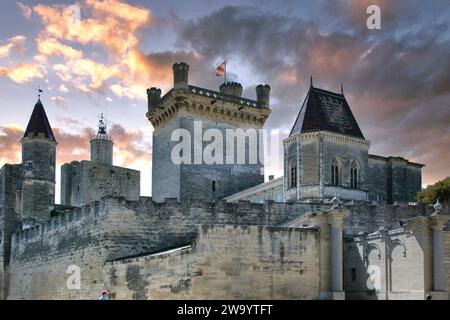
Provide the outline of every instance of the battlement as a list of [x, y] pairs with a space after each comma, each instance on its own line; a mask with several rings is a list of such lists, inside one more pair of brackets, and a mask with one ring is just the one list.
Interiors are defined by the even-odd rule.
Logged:
[[212, 115], [216, 118], [220, 116], [229, 122], [247, 122], [260, 127], [263, 125], [270, 114], [270, 86], [266, 85], [259, 85], [256, 89], [256, 101], [241, 97], [243, 89], [242, 84], [235, 82], [228, 82], [223, 84], [219, 87], [220, 92], [189, 85], [189, 66], [185, 63], [176, 63], [173, 65], [174, 79], [174, 84], [173, 89], [168, 92], [161, 98], [161, 89], [154, 87], [147, 90], [148, 100], [148, 110], [147, 117], [156, 129], [169, 118], [182, 109], [203, 115]]
[[38, 238], [53, 234], [58, 230], [66, 230], [71, 228], [71, 226], [76, 224], [81, 221], [94, 220], [106, 212], [103, 209], [107, 208], [108, 198], [107, 196], [100, 201], [93, 202], [82, 207], [75, 208], [70, 211], [65, 212], [58, 216], [50, 218], [44, 223], [35, 225], [25, 230], [18, 231], [12, 235], [12, 239], [13, 243], [17, 243], [22, 242], [22, 243], [31, 242]]
[[234, 123], [250, 123], [259, 127], [263, 125], [271, 112], [268, 103], [268, 95], [264, 96], [264, 103], [234, 95], [189, 85], [184, 91], [174, 90], [173, 89], [168, 92], [159, 100], [153, 96], [149, 96], [150, 102], [147, 117], [156, 128], [169, 119], [179, 111], [183, 110], [205, 116], [212, 115], [216, 117], [220, 116], [226, 121]]
[[[100, 217], [105, 220], [110, 208], [125, 209], [152, 217], [157, 217], [159, 211], [169, 212], [173, 210], [175, 214], [188, 215], [195, 211], [204, 214], [204, 218], [220, 214], [215, 222], [226, 221], [234, 221], [238, 225], [244, 225], [253, 219], [249, 225], [256, 225], [256, 221], [268, 226], [275, 226], [306, 213], [330, 210], [331, 204], [325, 203], [311, 203], [295, 201], [280, 203], [269, 200], [262, 203], [255, 203], [243, 200], [231, 203], [224, 200], [215, 201], [207, 201], [199, 199], [190, 199], [186, 202], [180, 202], [176, 199], [167, 198], [162, 202], [156, 202], [150, 197], [142, 197], [137, 201], [130, 201], [123, 197], [105, 196], [100, 200], [64, 213], [59, 216], [51, 218], [45, 223], [36, 225], [28, 229], [16, 232], [12, 237], [13, 243], [19, 242], [24, 243], [31, 242], [40, 237], [53, 234], [59, 230], [67, 230], [81, 221], [89, 220], [94, 221]], [[370, 217], [374, 221], [378, 221], [377, 225], [381, 225], [382, 221], [419, 216], [430, 216], [434, 210], [431, 205], [402, 203], [398, 204], [375, 204], [364, 202], [356, 202], [351, 204], [342, 204], [345, 208], [354, 213], [349, 220], [350, 229], [357, 225], [362, 229], [363, 220]], [[444, 204], [440, 214], [450, 214], [449, 204]], [[201, 218], [197, 214], [195, 218], [200, 224]], [[205, 219], [212, 223], [215, 219]], [[260, 218], [255, 221], [256, 216]]]

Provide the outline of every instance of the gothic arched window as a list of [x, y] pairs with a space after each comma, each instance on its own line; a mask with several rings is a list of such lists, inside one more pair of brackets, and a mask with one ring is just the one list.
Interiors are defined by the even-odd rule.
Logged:
[[354, 189], [358, 188], [359, 183], [358, 178], [358, 165], [356, 161], [352, 161], [351, 166], [351, 188], [355, 188]]
[[297, 186], [297, 167], [296, 160], [295, 162], [294, 160], [290, 162], [289, 169], [290, 174], [289, 183], [290, 188], [296, 188]]
[[338, 160], [335, 158], [333, 158], [331, 165], [331, 184], [334, 186], [339, 186], [340, 184], [340, 166]]

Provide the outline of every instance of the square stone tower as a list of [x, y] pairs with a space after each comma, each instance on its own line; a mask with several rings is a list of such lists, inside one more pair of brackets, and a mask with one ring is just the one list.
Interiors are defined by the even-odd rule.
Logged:
[[162, 201], [166, 198], [175, 198], [181, 201], [192, 199], [216, 200], [264, 182], [263, 164], [259, 155], [263, 153], [263, 144], [259, 130], [263, 128], [264, 123], [270, 114], [269, 103], [270, 87], [266, 85], [257, 86], [257, 101], [242, 98], [242, 87], [239, 83], [231, 82], [222, 84], [219, 92], [188, 85], [189, 67], [186, 63], [177, 63], [173, 65], [174, 79], [174, 88], [161, 97], [161, 89], [155, 88], [148, 89], [148, 110], [147, 117], [155, 129], [153, 136], [153, 155], [152, 186], [153, 198], [157, 201]]

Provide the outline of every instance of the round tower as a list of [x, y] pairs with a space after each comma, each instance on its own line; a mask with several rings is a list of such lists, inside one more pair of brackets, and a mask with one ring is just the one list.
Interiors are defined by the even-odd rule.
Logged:
[[181, 63], [176, 63], [173, 65], [174, 81], [174, 89], [187, 89], [188, 85], [189, 65], [183, 62], [179, 62]]
[[258, 85], [256, 89], [257, 97], [257, 104], [259, 108], [270, 108], [270, 93], [271, 89], [269, 85]]
[[22, 158], [23, 172], [21, 206], [20, 208], [23, 219], [23, 225], [31, 225], [35, 223], [42, 223], [49, 219], [51, 210], [55, 201], [55, 177], [56, 155], [56, 147], [57, 143], [45, 112], [44, 107], [39, 97], [32, 114], [24, 135], [21, 141], [22, 149]]
[[161, 89], [153, 87], [149, 89], [147, 89], [148, 103], [148, 112], [152, 112], [153, 111], [157, 108], [159, 107], [161, 99], [161, 93], [162, 95]]
[[98, 126], [98, 132], [95, 139], [90, 140], [91, 152], [91, 161], [101, 164], [108, 165], [113, 165], [113, 142], [111, 138], [107, 133], [107, 125], [102, 113]]

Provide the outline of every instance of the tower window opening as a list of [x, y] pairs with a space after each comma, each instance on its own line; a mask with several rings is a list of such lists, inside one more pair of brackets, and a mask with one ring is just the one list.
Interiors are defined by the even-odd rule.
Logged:
[[216, 182], [214, 179], [212, 182], [212, 192], [216, 192]]
[[351, 188], [355, 188], [354, 189], [358, 188], [359, 183], [358, 178], [358, 166], [356, 162], [354, 160], [351, 165]]
[[331, 168], [331, 184], [334, 186], [339, 186], [340, 184], [340, 172], [339, 163], [337, 159], [335, 157], [332, 161]]
[[291, 161], [290, 164], [290, 179], [289, 184], [290, 188], [296, 188], [297, 186], [297, 168], [296, 161]]
[[26, 170], [31, 171], [33, 170], [33, 163], [31, 162], [26, 163], [26, 167], [25, 165]]
[[351, 281], [354, 282], [356, 281], [356, 268], [351, 268]]

